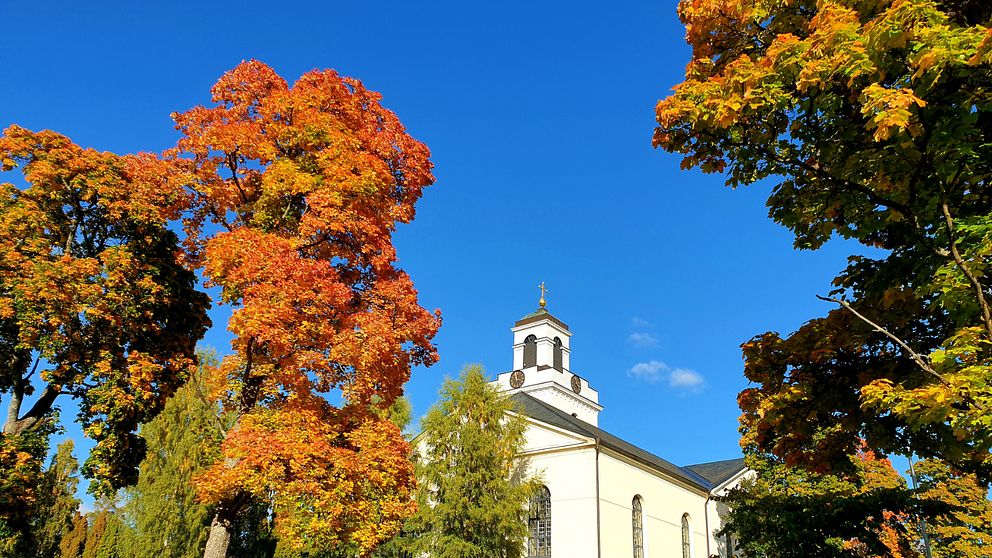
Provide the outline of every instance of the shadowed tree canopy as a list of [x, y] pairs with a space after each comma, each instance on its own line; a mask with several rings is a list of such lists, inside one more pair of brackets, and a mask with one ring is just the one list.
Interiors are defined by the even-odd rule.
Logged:
[[911, 515], [924, 509], [946, 511], [947, 507], [939, 502], [918, 502], [906, 486], [906, 482], [894, 469], [888, 459], [880, 459], [871, 452], [861, 452], [850, 457], [850, 473], [842, 475], [814, 473], [785, 465], [781, 460], [767, 454], [752, 454], [747, 457], [748, 466], [755, 473], [723, 499], [731, 506], [726, 531], [730, 532], [737, 548], [746, 556], [785, 558], [923, 558], [916, 549], [920, 536]]
[[195, 275], [177, 261], [178, 237], [166, 225], [188, 206], [189, 196], [171, 184], [172, 165], [150, 155], [120, 155], [81, 148], [62, 135], [50, 131], [34, 132], [12, 125], [0, 138], [0, 167], [6, 172], [20, 165], [27, 185], [0, 184], [0, 392], [8, 402], [0, 445], [16, 444], [13, 438], [41, 429], [58, 397], [74, 397], [80, 409], [78, 418], [86, 435], [97, 442], [82, 468], [95, 492], [107, 491], [134, 482], [145, 445], [135, 433], [138, 424], [153, 417], [162, 407], [166, 398], [183, 382], [193, 362], [194, 345], [210, 324], [206, 316], [208, 298], [194, 289]]
[[[413, 467], [408, 458], [409, 447], [397, 427], [375, 408], [387, 409], [401, 393], [413, 365], [434, 363], [437, 357], [431, 341], [441, 320], [420, 306], [410, 277], [397, 267], [392, 235], [397, 225], [414, 219], [414, 204], [433, 181], [428, 148], [408, 135], [395, 115], [380, 105], [380, 96], [353, 79], [340, 77], [332, 70], [310, 71], [291, 86], [264, 63], [248, 60], [222, 76], [212, 90], [212, 104], [172, 115], [182, 136], [171, 155], [196, 199], [195, 210], [186, 222], [188, 258], [202, 268], [209, 284], [220, 288], [220, 302], [234, 307], [228, 328], [234, 335], [233, 348], [211, 380], [211, 394], [234, 420], [224, 434], [220, 458], [196, 480], [202, 499], [217, 506], [205, 556], [225, 556], [233, 520], [255, 499], [271, 500], [280, 538], [305, 552], [352, 543], [362, 556], [398, 530], [401, 521], [412, 512]], [[343, 405], [332, 405], [327, 394], [341, 394]]]
[[847, 458], [864, 438], [873, 450], [941, 458], [956, 468], [977, 473], [984, 483], [992, 479], [992, 370], [989, 365], [992, 342], [989, 271], [992, 246], [992, 34], [989, 2], [953, 0], [684, 0], [678, 7], [693, 51], [684, 82], [658, 104], [655, 145], [684, 156], [682, 166], [723, 173], [732, 188], [764, 181], [773, 187], [767, 202], [770, 217], [793, 232], [797, 249], [817, 249], [834, 236], [855, 240], [865, 247], [834, 280], [835, 290], [823, 298], [835, 308], [786, 337], [770, 331], [743, 345], [747, 376], [755, 385], [739, 395], [744, 415], [744, 443], [819, 471], [850, 466]]

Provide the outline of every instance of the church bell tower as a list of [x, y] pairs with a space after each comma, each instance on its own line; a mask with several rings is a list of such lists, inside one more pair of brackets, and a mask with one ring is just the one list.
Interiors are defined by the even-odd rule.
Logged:
[[511, 371], [499, 374], [495, 382], [501, 391], [511, 394], [523, 392], [594, 426], [598, 426], [598, 413], [603, 409], [598, 403], [598, 393], [590, 387], [588, 381], [571, 371], [570, 358], [570, 343], [571, 333], [567, 325], [547, 311], [545, 295], [547, 291], [542, 283], [540, 287], [542, 292], [539, 309], [517, 320], [511, 330], [513, 334], [513, 367]]

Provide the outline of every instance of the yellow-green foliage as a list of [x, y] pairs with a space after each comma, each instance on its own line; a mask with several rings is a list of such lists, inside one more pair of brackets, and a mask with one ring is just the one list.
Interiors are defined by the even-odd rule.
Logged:
[[833, 282], [834, 291], [825, 297], [825, 317], [813, 319], [788, 336], [769, 331], [744, 344], [745, 373], [754, 386], [741, 393], [744, 445], [773, 453], [793, 465], [848, 469], [847, 458], [864, 439], [873, 450], [942, 458], [959, 469], [977, 473], [984, 483], [992, 479], [992, 269], [992, 3], [977, 0], [683, 0], [678, 8], [693, 52], [684, 83], [658, 105], [655, 145], [683, 155], [683, 166], [722, 173], [733, 188], [763, 181], [773, 187], [767, 202], [770, 217], [792, 231], [798, 249], [817, 249], [838, 235], [862, 244]]
[[419, 511], [404, 526], [401, 545], [413, 555], [425, 554], [438, 558], [514, 558], [520, 556], [527, 533], [525, 511], [529, 497], [540, 484], [537, 479], [523, 477], [527, 465], [517, 457], [524, 444], [525, 421], [522, 415], [508, 414], [515, 406], [487, 382], [481, 366], [470, 366], [465, 369], [457, 380], [447, 380], [442, 388], [440, 400], [421, 422], [422, 432], [414, 441], [422, 450], [417, 467]]

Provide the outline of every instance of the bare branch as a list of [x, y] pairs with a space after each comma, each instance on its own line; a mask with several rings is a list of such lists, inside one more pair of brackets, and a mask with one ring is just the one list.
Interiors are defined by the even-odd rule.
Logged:
[[932, 368], [922, 356], [917, 353], [906, 343], [883, 327], [864, 316], [852, 307], [847, 301], [835, 298], [816, 295], [818, 299], [839, 304], [860, 319], [871, 326], [877, 331], [885, 335], [901, 347], [917, 364], [922, 370], [938, 379], [942, 383], [950, 388], [950, 384], [938, 373]]
[[24, 378], [25, 381], [30, 380], [30, 378], [34, 375], [37, 370], [41, 360], [40, 354], [39, 357], [35, 359], [34, 365], [33, 365], [31, 370]]
[[[819, 300], [836, 303], [849, 311], [861, 320], [871, 326], [877, 331], [885, 335], [901, 347], [922, 370], [936, 379], [946, 387], [952, 388], [952, 385], [941, 375], [930, 366], [926, 359], [913, 350], [911, 347], [898, 337], [883, 327], [864, 316], [852, 307], [847, 301], [840, 299], [816, 295]], [[986, 407], [969, 396], [964, 396], [977, 408], [984, 411]]]

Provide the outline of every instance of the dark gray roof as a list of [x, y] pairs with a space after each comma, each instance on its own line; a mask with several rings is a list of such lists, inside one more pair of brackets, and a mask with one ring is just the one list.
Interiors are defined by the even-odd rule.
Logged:
[[609, 448], [637, 461], [662, 471], [702, 490], [709, 491], [715, 486], [709, 479], [689, 469], [680, 467], [596, 427], [591, 425], [523, 392], [518, 392], [509, 398], [518, 403], [525, 415], [542, 422], [585, 436], [591, 437], [598, 441], [601, 446]]
[[692, 471], [705, 478], [715, 487], [720, 485], [732, 478], [745, 468], [744, 458], [689, 465], [684, 468]]

